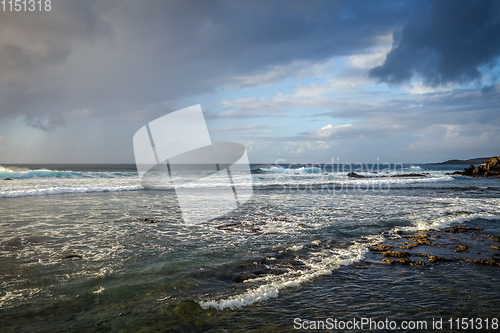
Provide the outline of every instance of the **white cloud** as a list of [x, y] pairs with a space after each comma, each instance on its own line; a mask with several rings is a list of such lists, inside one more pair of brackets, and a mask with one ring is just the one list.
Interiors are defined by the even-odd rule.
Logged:
[[415, 94], [419, 95], [424, 94], [442, 92], [447, 92], [451, 91], [455, 88], [459, 88], [458, 87], [457, 85], [443, 85], [434, 87], [428, 86], [426, 86], [423, 82], [419, 81], [415, 82], [401, 86], [402, 89], [411, 93], [411, 94]]
[[265, 134], [271, 132], [277, 128], [272, 126], [264, 125], [251, 125], [226, 124], [222, 126], [210, 128], [210, 133], [216, 135], [235, 135], [233, 134], [242, 135], [250, 135]]
[[295, 61], [286, 65], [277, 65], [260, 73], [249, 75], [238, 75], [227, 78], [229, 88], [238, 89], [250, 87], [269, 86], [273, 83], [283, 80], [287, 78], [300, 79], [316, 77], [328, 77], [331, 73], [331, 68], [334, 62], [333, 57], [324, 61], [317, 62], [305, 61]]
[[382, 65], [386, 59], [387, 53], [391, 50], [393, 41], [393, 32], [382, 36], [378, 36], [376, 46], [370, 48], [371, 53], [363, 54], [358, 54], [347, 57], [353, 67], [366, 69], [370, 69], [374, 67]]
[[410, 152], [431, 153], [448, 152], [460, 153], [467, 152], [473, 157], [479, 157], [483, 155], [487, 156], [492, 155], [498, 155], [498, 149], [496, 143], [500, 142], [500, 135], [498, 128], [494, 131], [487, 131], [481, 132], [476, 135], [468, 135], [459, 130], [468, 131], [467, 126], [447, 126], [446, 134], [439, 136], [434, 135], [433, 138], [423, 137], [419, 140], [409, 145], [407, 151]]
[[341, 134], [342, 130], [347, 128], [352, 127], [352, 124], [343, 124], [335, 126], [331, 125], [333, 124], [329, 124], [319, 129], [321, 130], [311, 132], [311, 137], [326, 138], [333, 137], [337, 136]]

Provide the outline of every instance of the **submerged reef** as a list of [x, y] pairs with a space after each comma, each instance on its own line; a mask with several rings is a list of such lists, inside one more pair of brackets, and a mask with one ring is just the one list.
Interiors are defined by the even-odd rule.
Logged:
[[[396, 264], [419, 266], [444, 262], [461, 261], [481, 265], [500, 266], [500, 253], [494, 250], [500, 250], [500, 245], [495, 243], [500, 243], [500, 236], [486, 234], [482, 233], [483, 229], [479, 228], [458, 226], [454, 226], [448, 229], [442, 230], [429, 229], [429, 230], [418, 231], [414, 234], [404, 235], [398, 235], [399, 238], [390, 240], [389, 244], [375, 244], [369, 247], [372, 256], [366, 260], [371, 263]], [[412, 260], [413, 257], [418, 258], [426, 258], [428, 261]], [[377, 256], [381, 256], [379, 260], [377, 262]], [[388, 259], [386, 258], [400, 258], [398, 259]]]

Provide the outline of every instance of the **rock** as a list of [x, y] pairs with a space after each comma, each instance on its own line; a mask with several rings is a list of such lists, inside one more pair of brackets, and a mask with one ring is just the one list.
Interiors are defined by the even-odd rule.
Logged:
[[82, 256], [77, 254], [69, 254], [71, 255], [67, 255], [63, 258], [66, 259], [78, 260], [82, 259]]
[[153, 224], [154, 223], [160, 223], [160, 221], [153, 220], [148, 218], [144, 218], [143, 220], [144, 222]]
[[411, 254], [410, 253], [402, 251], [401, 252], [395, 251], [385, 251], [381, 253], [384, 257], [391, 257], [402, 258], [407, 257]]
[[470, 165], [469, 168], [465, 168], [461, 174], [465, 176], [480, 177], [500, 177], [500, 157], [492, 157], [487, 161], [485, 165], [477, 166], [479, 167], [474, 167], [474, 165]]
[[484, 265], [499, 265], [500, 267], [500, 264], [493, 260], [477, 259], [464, 259], [465, 261], [477, 264]]
[[358, 174], [354, 172], [351, 172], [347, 174], [348, 177], [357, 178], [366, 178], [365, 176], [361, 175]]
[[456, 226], [453, 226], [454, 227], [450, 228], [451, 229], [444, 232], [456, 233], [460, 233], [465, 232], [472, 230], [476, 230], [481, 231], [484, 229], [480, 228]]
[[3, 180], [12, 180], [14, 179], [8, 177]]
[[407, 265], [412, 263], [413, 262], [406, 258], [400, 258], [402, 259], [398, 259], [397, 262], [402, 264]]
[[389, 176], [392, 178], [409, 177], [426, 177], [428, 174], [429, 173], [425, 174], [419, 174], [412, 173], [408, 174], [394, 175]]
[[474, 172], [475, 167], [474, 165], [470, 165], [469, 168], [465, 168], [463, 169], [463, 173], [461, 173], [465, 176], [472, 176], [473, 174], [473, 170]]
[[246, 280], [257, 278], [257, 275], [252, 273], [246, 272], [240, 272], [242, 273], [237, 273], [233, 274], [232, 279], [235, 282], [240, 283], [245, 281]]
[[476, 177], [483, 175], [485, 172], [484, 167], [483, 169], [480, 165], [480, 167], [476, 167], [473, 171], [472, 175]]
[[200, 315], [198, 314], [203, 311], [203, 310], [200, 305], [196, 302], [192, 300], [186, 300], [188, 301], [183, 301], [178, 305], [175, 307], [174, 312], [177, 315], [183, 318], [191, 318], [189, 319], [195, 318]]
[[217, 230], [233, 230], [235, 228], [239, 228], [244, 226], [240, 223], [232, 223], [225, 225], [216, 227]]
[[290, 259], [288, 260], [283, 261], [283, 263], [291, 266], [302, 266], [305, 264], [297, 260], [293, 259]]
[[276, 273], [276, 270], [263, 267], [265, 268], [259, 268], [251, 271], [250, 273], [252, 274], [259, 275], [263, 275], [272, 274]]
[[425, 266], [425, 263], [421, 261], [417, 261], [415, 262], [411, 262], [411, 265], [414, 266]]
[[293, 221], [286, 220], [288, 219], [280, 218], [274, 217], [276, 218], [272, 218], [271, 221], [276, 222], [285, 222], [290, 223]]
[[445, 262], [450, 261], [452, 260], [446, 259], [447, 258], [437, 256], [429, 255], [428, 258], [429, 261], [434, 263], [435, 262]]
[[390, 249], [392, 247], [388, 245], [378, 244], [374, 244], [374, 245], [369, 247], [369, 250], [372, 251], [377, 252], [386, 251]]

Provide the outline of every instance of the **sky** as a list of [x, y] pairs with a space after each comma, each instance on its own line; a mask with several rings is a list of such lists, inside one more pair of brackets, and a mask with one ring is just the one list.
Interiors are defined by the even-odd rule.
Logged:
[[0, 163], [134, 163], [132, 136], [145, 124], [168, 113], [197, 104], [201, 104], [212, 141], [237, 142], [245, 146], [251, 163], [374, 163], [379, 162], [422, 163], [500, 155], [500, 1], [386, 1], [254, 0], [250, 1], [186, 0], [51, 0], [51, 11], [31, 12], [0, 11]]

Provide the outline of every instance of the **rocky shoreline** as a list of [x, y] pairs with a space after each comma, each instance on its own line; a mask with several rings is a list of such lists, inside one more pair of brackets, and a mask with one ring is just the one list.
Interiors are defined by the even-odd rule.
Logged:
[[442, 262], [449, 262], [460, 261], [482, 265], [496, 266], [500, 267], [500, 236], [487, 234], [481, 228], [477, 228], [458, 226], [453, 226], [452, 228], [444, 230], [438, 230], [432, 229], [420, 231], [409, 235], [402, 235], [383, 244], [376, 244], [368, 249], [372, 252], [371, 258], [366, 258], [374, 264], [399, 264], [415, 266], [422, 266]]
[[463, 171], [456, 171], [452, 173], [447, 173], [447, 175], [459, 175], [472, 177], [495, 178], [500, 178], [500, 156], [498, 157], [494, 157], [488, 160], [485, 165], [483, 165], [476, 167], [471, 164], [468, 168], [464, 168]]

